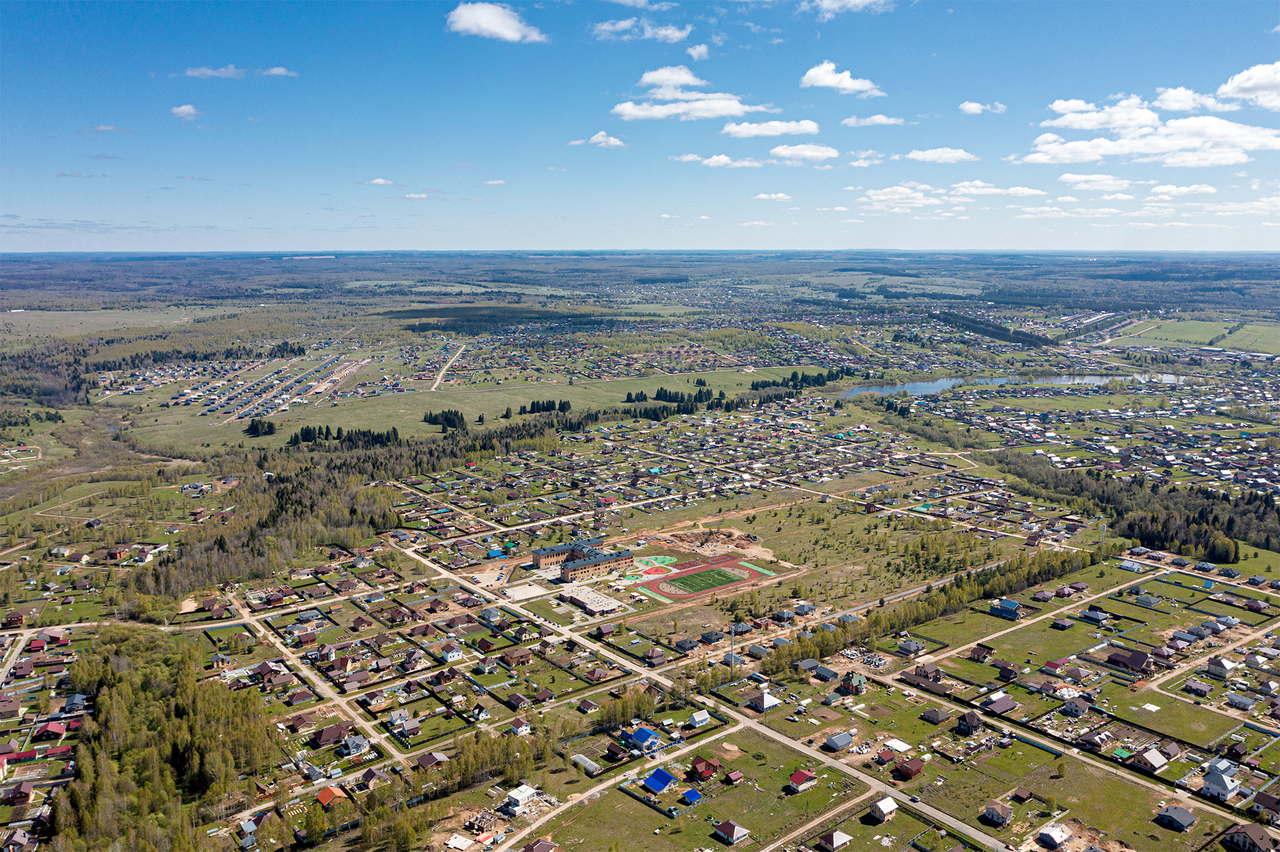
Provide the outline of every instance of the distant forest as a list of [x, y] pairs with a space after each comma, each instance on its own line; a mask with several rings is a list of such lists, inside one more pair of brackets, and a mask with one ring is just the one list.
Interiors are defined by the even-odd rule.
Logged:
[[[426, 292], [465, 282], [497, 300], [518, 301], [523, 297], [503, 292], [504, 286], [541, 287], [593, 295], [613, 286], [664, 287], [675, 293], [709, 279], [740, 280], [858, 273], [907, 279], [954, 278], [980, 283], [983, 300], [1006, 306], [1070, 306], [1106, 311], [1202, 307], [1267, 309], [1280, 307], [1280, 258], [1273, 254], [1151, 253], [904, 253], [903, 252], [540, 252], [536, 257], [522, 252], [450, 253], [407, 252], [343, 253], [330, 258], [297, 259], [276, 254], [74, 255], [0, 255], [4, 270], [0, 293], [5, 309], [59, 306], [67, 309], [136, 299], [139, 306], [161, 298], [184, 304], [256, 299], [341, 304], [361, 300], [346, 284], [353, 279], [388, 282], [375, 297], [403, 303]], [[446, 323], [471, 326], [469, 316], [444, 317]], [[483, 325], [498, 318], [489, 314], [474, 321]]]

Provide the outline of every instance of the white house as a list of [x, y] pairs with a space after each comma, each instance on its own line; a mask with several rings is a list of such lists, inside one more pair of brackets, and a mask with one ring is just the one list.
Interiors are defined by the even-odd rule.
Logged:
[[1227, 801], [1237, 794], [1241, 786], [1241, 782], [1236, 778], [1226, 774], [1219, 769], [1212, 769], [1206, 775], [1201, 791], [1202, 795], [1223, 802]]
[[1206, 673], [1211, 676], [1220, 679], [1226, 679], [1239, 664], [1221, 657], [1212, 657], [1207, 662], [1206, 669]]
[[764, 712], [783, 703], [777, 698], [765, 691], [762, 690], [750, 696], [747, 703], [750, 708], [760, 712]]
[[530, 801], [534, 799], [537, 794], [537, 790], [531, 786], [522, 784], [509, 792], [504, 804], [509, 811], [514, 814], [521, 814]]
[[1069, 829], [1060, 824], [1053, 824], [1041, 830], [1038, 837], [1040, 843], [1050, 849], [1054, 849], [1064, 844], [1072, 838], [1073, 834]]
[[990, 822], [995, 825], [1003, 826], [1010, 820], [1013, 814], [1013, 809], [1007, 804], [996, 800], [992, 800], [987, 803], [984, 812], [984, 817]]
[[898, 809], [897, 803], [889, 796], [871, 804], [871, 812], [872, 816], [882, 822], [886, 822], [892, 818]]

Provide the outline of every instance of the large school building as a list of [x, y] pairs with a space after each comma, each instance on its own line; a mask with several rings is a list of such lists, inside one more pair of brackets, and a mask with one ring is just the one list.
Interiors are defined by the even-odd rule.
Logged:
[[631, 551], [606, 552], [600, 548], [604, 541], [603, 537], [573, 541], [533, 550], [533, 564], [535, 568], [559, 566], [561, 581], [572, 582], [596, 578], [613, 572], [629, 570], [634, 567], [634, 556]]

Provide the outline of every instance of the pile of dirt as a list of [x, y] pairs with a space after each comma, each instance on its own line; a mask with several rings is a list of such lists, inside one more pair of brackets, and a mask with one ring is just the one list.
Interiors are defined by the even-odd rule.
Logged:
[[673, 549], [703, 555], [716, 556], [731, 552], [738, 552], [755, 559], [773, 560], [773, 553], [750, 536], [732, 528], [700, 529], [673, 533], [657, 537]]

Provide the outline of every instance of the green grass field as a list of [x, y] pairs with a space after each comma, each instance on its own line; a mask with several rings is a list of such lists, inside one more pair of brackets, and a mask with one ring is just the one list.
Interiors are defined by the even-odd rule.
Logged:
[[1280, 325], [1272, 324], [1250, 323], [1238, 332], [1229, 335], [1226, 341], [1220, 344], [1224, 347], [1240, 351], [1269, 353], [1274, 354], [1280, 353]]
[[741, 581], [741, 578], [721, 568], [709, 568], [702, 571], [668, 580], [673, 585], [691, 594], [696, 594]]

